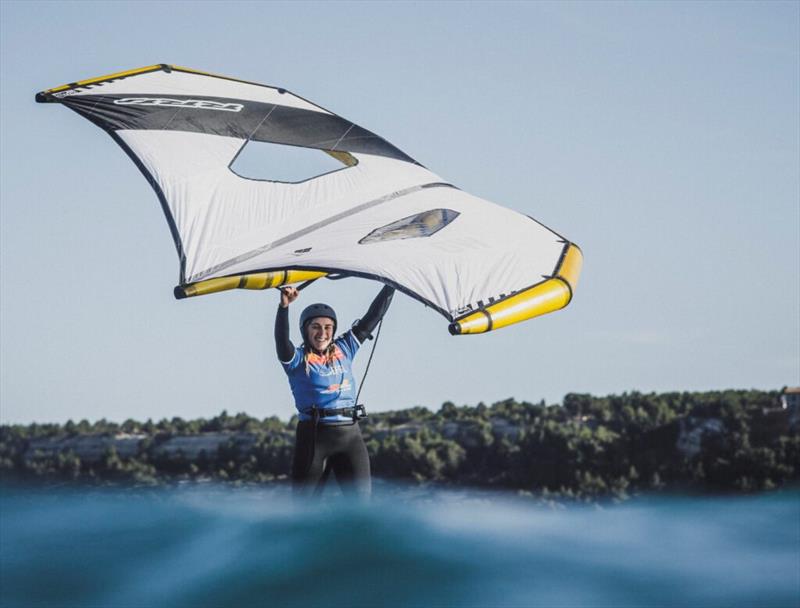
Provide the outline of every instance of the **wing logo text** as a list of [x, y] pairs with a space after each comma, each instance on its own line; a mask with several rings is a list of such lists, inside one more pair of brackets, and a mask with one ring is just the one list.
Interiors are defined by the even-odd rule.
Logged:
[[134, 97], [136, 98], [125, 98], [116, 100], [112, 103], [119, 105], [154, 106], [166, 107], [187, 108], [235, 112], [239, 112], [245, 107], [241, 104], [231, 103], [223, 103], [214, 101], [194, 99], [182, 100], [167, 98]]

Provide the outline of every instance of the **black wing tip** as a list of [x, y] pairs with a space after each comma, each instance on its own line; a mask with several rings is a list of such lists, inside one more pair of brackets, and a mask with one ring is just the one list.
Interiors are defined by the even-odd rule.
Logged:
[[51, 103], [57, 101], [51, 96], [44, 92], [38, 92], [35, 96], [35, 101], [38, 103]]
[[180, 300], [185, 299], [188, 297], [182, 286], [179, 285], [174, 288], [173, 293], [174, 296], [176, 300]]

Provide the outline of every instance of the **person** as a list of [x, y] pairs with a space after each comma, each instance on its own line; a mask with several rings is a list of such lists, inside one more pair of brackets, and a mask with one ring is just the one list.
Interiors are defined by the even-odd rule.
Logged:
[[329, 469], [333, 472], [343, 492], [367, 499], [371, 493], [371, 481], [369, 456], [357, 421], [366, 414], [362, 405], [356, 403], [357, 389], [352, 370], [352, 361], [364, 340], [372, 338], [372, 332], [388, 310], [394, 293], [394, 288], [384, 286], [363, 317], [355, 322], [350, 330], [336, 338], [337, 318], [335, 311], [326, 304], [312, 304], [304, 309], [300, 318], [300, 329], [303, 342], [298, 348], [294, 346], [289, 337], [288, 307], [300, 294], [294, 286], [282, 288], [275, 326], [275, 340], [277, 356], [287, 375], [299, 416], [292, 470], [293, 489], [299, 495], [320, 493]]

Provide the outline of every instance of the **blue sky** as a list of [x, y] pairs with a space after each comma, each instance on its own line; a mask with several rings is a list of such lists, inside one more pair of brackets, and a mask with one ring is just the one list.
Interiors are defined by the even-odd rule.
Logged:
[[[274, 355], [272, 328], [278, 292], [233, 292], [175, 302], [178, 260], [157, 199], [132, 163], [105, 133], [61, 106], [34, 104], [34, 93], [63, 83], [155, 63], [171, 63], [285, 87], [379, 134], [447, 180], [465, 190], [535, 217], [581, 245], [586, 263], [573, 304], [557, 313], [482, 336], [450, 337], [444, 318], [399, 294], [388, 316], [362, 397], [372, 410], [505, 399], [559, 402], [565, 393], [780, 388], [800, 382], [800, 3], [506, 3], [0, 2], [1, 51], [0, 124], [0, 422], [13, 422], [213, 416], [222, 410], [288, 418], [294, 409], [288, 386]], [[356, 279], [319, 282], [303, 293], [301, 302], [328, 301], [346, 322], [361, 315], [380, 285]]]

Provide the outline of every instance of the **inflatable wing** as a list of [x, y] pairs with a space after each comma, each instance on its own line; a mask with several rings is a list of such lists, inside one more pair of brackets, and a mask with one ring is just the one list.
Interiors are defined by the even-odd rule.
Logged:
[[[181, 298], [235, 288], [260, 289], [331, 275], [361, 276], [387, 283], [445, 315], [452, 334], [481, 333], [559, 309], [569, 304], [582, 265], [580, 248], [531, 218], [469, 194], [446, 182], [376, 134], [283, 89], [162, 64], [64, 85], [36, 94], [37, 102], [63, 104], [107, 131], [134, 161], [158, 195], [180, 258], [180, 278], [174, 294]], [[247, 179], [235, 173], [230, 166], [249, 142], [264, 142], [321, 150], [343, 163], [341, 168], [299, 183]]]

